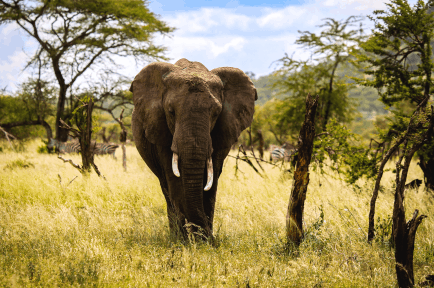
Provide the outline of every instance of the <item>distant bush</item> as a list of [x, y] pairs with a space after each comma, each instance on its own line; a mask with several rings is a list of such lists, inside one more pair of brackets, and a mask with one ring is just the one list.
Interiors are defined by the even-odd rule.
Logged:
[[49, 152], [48, 147], [45, 145], [40, 145], [39, 147], [38, 145], [37, 152], [37, 153], [42, 154], [50, 153]]
[[13, 161], [12, 161], [7, 164], [4, 169], [4, 170], [9, 169], [7, 170], [12, 170], [16, 168], [28, 168], [32, 167], [33, 168], [35, 167], [34, 164], [24, 159], [18, 159]]

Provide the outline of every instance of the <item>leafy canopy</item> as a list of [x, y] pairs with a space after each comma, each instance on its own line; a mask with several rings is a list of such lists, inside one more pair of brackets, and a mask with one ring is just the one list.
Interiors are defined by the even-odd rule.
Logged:
[[[359, 84], [376, 88], [379, 93], [381, 101], [387, 105], [392, 113], [387, 119], [387, 127], [381, 130], [379, 136], [383, 141], [392, 142], [406, 131], [411, 116], [417, 105], [421, 104], [427, 97], [432, 99], [433, 87], [432, 71], [434, 66], [433, 59], [434, 25], [433, 7], [434, 1], [418, 1], [412, 8], [406, 0], [394, 0], [389, 3], [387, 11], [381, 10], [374, 11], [375, 16], [368, 16], [375, 24], [375, 29], [371, 37], [360, 46], [367, 52], [357, 55], [357, 61], [367, 63], [368, 67], [365, 72], [369, 77], [364, 79], [352, 78]], [[429, 158], [434, 157], [434, 155], [428, 156], [429, 152], [433, 150], [433, 142], [424, 145], [418, 153], [419, 156], [424, 155]], [[430, 109], [424, 109], [426, 118], [429, 118]], [[419, 128], [423, 127], [421, 123]]]
[[94, 63], [109, 61], [114, 62], [113, 56], [135, 56], [137, 60], [146, 60], [150, 58], [165, 59], [161, 54], [165, 48], [151, 44], [152, 34], [158, 32], [162, 34], [166, 34], [174, 30], [158, 19], [146, 6], [147, 2], [138, 0], [125, 1], [105, 0], [12, 0], [0, 0], [0, 24], [15, 22], [23, 30], [37, 41], [40, 47], [28, 65], [37, 60], [36, 54], [44, 56], [45, 62], [51, 61], [54, 69], [61, 68], [62, 71], [55, 71], [57, 79], [69, 76], [71, 86], [78, 77]]
[[329, 119], [336, 117], [341, 121], [348, 121], [352, 119], [351, 115], [354, 111], [353, 107], [354, 105], [348, 97], [349, 84], [345, 82], [343, 77], [338, 77], [337, 72], [338, 66], [345, 64], [353, 52], [358, 50], [358, 44], [364, 39], [362, 27], [352, 30], [348, 28], [359, 22], [363, 18], [352, 16], [342, 22], [329, 18], [325, 19], [325, 23], [318, 27], [325, 27], [318, 35], [307, 31], [299, 31], [302, 35], [294, 42], [312, 51], [311, 60], [300, 61], [286, 55], [277, 61], [282, 63], [282, 68], [276, 71], [275, 75], [279, 80], [275, 82], [275, 86], [280, 88], [281, 93], [288, 93], [288, 106], [281, 109], [282, 115], [281, 121], [293, 124], [296, 117], [301, 123], [305, 112], [302, 109], [305, 97], [309, 92], [314, 95], [319, 94], [321, 105], [318, 110], [319, 115], [317, 123], [317, 130], [326, 128]]

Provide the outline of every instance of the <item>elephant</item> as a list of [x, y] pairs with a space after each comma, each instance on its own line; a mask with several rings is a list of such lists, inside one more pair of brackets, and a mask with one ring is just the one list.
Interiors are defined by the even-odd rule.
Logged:
[[242, 131], [251, 125], [254, 112], [254, 104], [257, 99], [256, 88], [248, 76], [239, 69], [231, 67], [221, 67], [209, 71], [201, 62], [192, 62], [184, 58], [173, 64], [162, 62], [154, 62], [143, 68], [136, 76], [131, 85], [130, 90], [133, 94], [132, 132], [137, 150], [149, 168], [158, 178], [167, 206], [170, 235], [177, 238], [187, 239], [190, 234], [203, 239], [213, 239], [213, 222], [218, 181], [222, 171], [223, 162]]

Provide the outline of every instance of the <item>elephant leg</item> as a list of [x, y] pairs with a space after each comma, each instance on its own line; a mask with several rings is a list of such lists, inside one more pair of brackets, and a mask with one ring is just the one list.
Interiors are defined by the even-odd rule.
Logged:
[[183, 227], [185, 223], [185, 212], [181, 204], [183, 199], [182, 182], [181, 178], [175, 176], [172, 170], [172, 153], [169, 147], [157, 147], [157, 153], [159, 161], [159, 164], [162, 168], [160, 179], [160, 185], [167, 204], [167, 209], [170, 231], [171, 235], [176, 239], [187, 238], [185, 228]]
[[214, 175], [213, 184], [212, 188], [208, 191], [204, 191], [203, 201], [205, 214], [208, 221], [209, 226], [212, 234], [213, 228], [213, 220], [215, 208], [216, 197], [218, 186], [218, 180], [221, 174], [224, 161], [230, 150], [230, 148], [226, 149], [228, 150], [218, 151], [213, 157], [213, 167]]
[[178, 239], [182, 237], [185, 238], [185, 232], [183, 231], [182, 218], [182, 214], [179, 210], [170, 199], [169, 194], [168, 188], [161, 185], [161, 188], [163, 192], [166, 201], [167, 207], [167, 212], [169, 224], [169, 229], [171, 238], [176, 239]]

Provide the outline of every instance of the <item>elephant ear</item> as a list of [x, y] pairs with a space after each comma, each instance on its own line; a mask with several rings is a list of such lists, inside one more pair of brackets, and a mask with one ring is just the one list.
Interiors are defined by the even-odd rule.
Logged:
[[251, 125], [253, 119], [254, 109], [254, 103], [257, 98], [257, 93], [253, 83], [245, 73], [239, 69], [230, 67], [222, 67], [211, 70], [211, 72], [218, 76], [221, 80], [224, 86], [223, 93], [223, 97], [222, 110], [211, 134], [213, 143], [213, 149], [218, 150], [228, 148], [232, 146], [237, 140], [242, 131]]
[[172, 141], [172, 135], [168, 127], [162, 103], [162, 97], [166, 90], [164, 83], [164, 79], [168, 74], [174, 70], [176, 66], [172, 64], [160, 62], [156, 62], [148, 65], [139, 72], [132, 83], [130, 90], [133, 94], [134, 109], [132, 118], [133, 132], [135, 138], [144, 135], [151, 143], [164, 146], [170, 146]]

